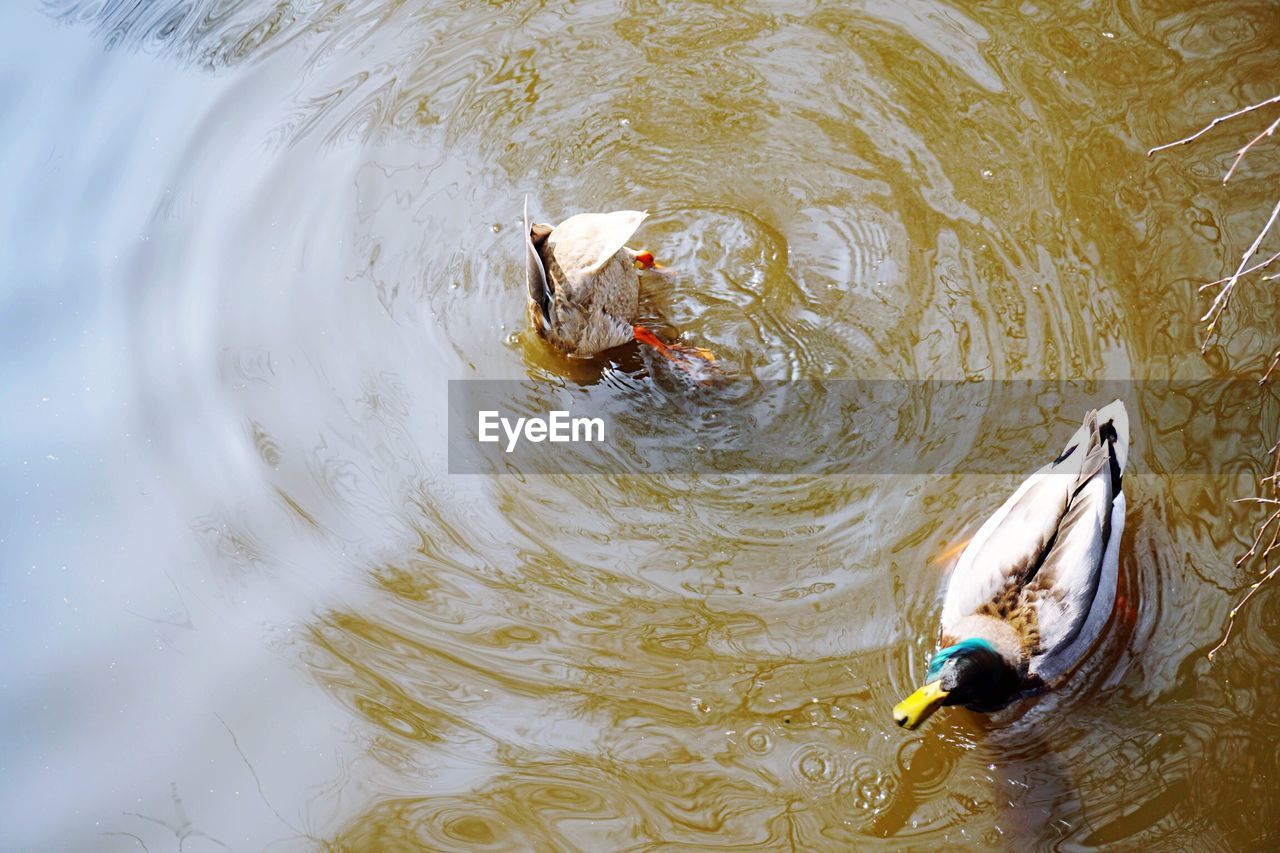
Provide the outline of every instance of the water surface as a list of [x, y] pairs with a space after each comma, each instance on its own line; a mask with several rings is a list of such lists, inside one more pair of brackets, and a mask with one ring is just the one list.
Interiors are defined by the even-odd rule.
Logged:
[[[1130, 401], [1135, 427], [1120, 607], [1108, 643], [1073, 688], [999, 722], [948, 712], [914, 735], [894, 728], [889, 709], [922, 675], [948, 559], [1019, 479], [1005, 474], [475, 476], [447, 472], [447, 380], [559, 378], [570, 369], [525, 332], [519, 225], [524, 196], [540, 220], [623, 206], [652, 211], [639, 238], [672, 268], [669, 280], [646, 278], [645, 320], [716, 352], [741, 379], [1218, 379], [1258, 376], [1275, 330], [1276, 288], [1251, 290], [1232, 305], [1224, 338], [1201, 357], [1197, 283], [1229, 273], [1274, 203], [1277, 149], [1260, 147], [1226, 191], [1218, 180], [1235, 149], [1261, 128], [1245, 121], [1149, 161], [1144, 150], [1274, 92], [1280, 21], [1273, 3], [993, 4], [473, 3], [58, 0], [0, 10], [1, 411], [0, 846], [15, 849], [583, 849], [850, 846], [1244, 848], [1276, 843], [1280, 613], [1273, 591], [1259, 593], [1212, 665], [1206, 659], [1250, 573], [1234, 567], [1257, 517], [1230, 499], [1253, 493], [1271, 435], [1216, 434]], [[569, 380], [623, 384], [663, 398], [683, 392], [633, 352]], [[1215, 476], [1179, 476], [1155, 464], [1154, 446], [1222, 459]], [[1073, 410], [1040, 430], [1046, 459], [1066, 440]], [[977, 459], [1000, 460], [1000, 445], [959, 435]]]

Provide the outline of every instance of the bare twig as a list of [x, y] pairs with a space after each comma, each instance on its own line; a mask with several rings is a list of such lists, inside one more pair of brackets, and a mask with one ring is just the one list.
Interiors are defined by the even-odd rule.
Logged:
[[131, 837], [140, 846], [145, 853], [149, 853], [149, 850], [141, 837], [135, 834], [121, 831], [122, 832], [100, 832], [99, 835], [106, 836]]
[[1265, 137], [1271, 136], [1280, 125], [1280, 118], [1278, 118], [1261, 133], [1256, 136], [1238, 151], [1235, 159], [1230, 168], [1224, 176], [1223, 181], [1224, 185], [1228, 182], [1236, 170], [1242, 159], [1252, 146]]
[[1280, 94], [1271, 98], [1241, 109], [1229, 114], [1215, 118], [1202, 129], [1191, 135], [1173, 142], [1154, 147], [1148, 150], [1147, 155], [1149, 157], [1156, 152], [1188, 143], [1200, 137], [1219, 124], [1231, 119], [1248, 113], [1274, 103], [1280, 103]]
[[[1280, 252], [1278, 252], [1267, 259], [1250, 267], [1242, 272], [1241, 276], [1247, 275], [1265, 268], [1280, 258]], [[1202, 292], [1209, 288], [1226, 283], [1232, 278], [1228, 276], [1215, 281], [1200, 285], [1197, 292]], [[1270, 276], [1262, 278], [1268, 280], [1276, 276]]]
[[[1280, 561], [1273, 563], [1273, 556], [1280, 557], [1280, 494], [1280, 440], [1267, 451], [1273, 460], [1271, 474], [1260, 479], [1259, 491], [1269, 491], [1269, 496], [1261, 495], [1239, 499], [1236, 503], [1255, 503], [1265, 508], [1266, 517], [1258, 527], [1255, 538], [1248, 549], [1236, 562], [1237, 569], [1252, 559], [1260, 560], [1263, 576], [1253, 584], [1230, 612], [1222, 639], [1207, 655], [1210, 660], [1228, 643], [1237, 616], [1262, 586], [1275, 578], [1280, 571]], [[1198, 293], [1220, 286], [1208, 310], [1200, 319], [1207, 324], [1206, 335], [1200, 352], [1206, 352], [1228, 307], [1240, 279], [1265, 268], [1280, 258], [1280, 251], [1261, 262], [1249, 267], [1249, 261], [1258, 251], [1280, 216], [1280, 201], [1278, 201], [1266, 222], [1244, 254], [1232, 276], [1199, 286]], [[1216, 118], [1197, 132], [1171, 143], [1154, 147], [1147, 152], [1148, 158], [1156, 152], [1188, 143], [1200, 137], [1219, 124], [1270, 105], [1280, 103], [1279, 94], [1265, 100]], [[1272, 136], [1280, 127], [1279, 117], [1238, 150], [1232, 163], [1223, 178], [1223, 184], [1229, 182], [1247, 154], [1257, 143]], [[1280, 362], [1280, 350], [1276, 350], [1259, 384], [1266, 384]], [[1261, 277], [1264, 282], [1280, 278], [1280, 273]]]
[[1270, 364], [1262, 377], [1259, 381], [1260, 385], [1265, 384], [1276, 367], [1280, 362], [1280, 350], [1279, 348], [1273, 356]]
[[1265, 583], [1273, 579], [1280, 569], [1280, 563], [1275, 568], [1271, 569], [1265, 577], [1251, 585], [1249, 591], [1230, 613], [1228, 619], [1228, 625], [1223, 637], [1217, 646], [1206, 655], [1211, 662], [1215, 654], [1225, 646], [1230, 636], [1237, 615], [1240, 609], [1244, 607], [1260, 587]]
[[300, 835], [307, 836], [304, 832], [283, 817], [280, 813], [270, 802], [266, 795], [259, 777], [256, 771], [241, 747], [237, 737], [232, 729], [221, 716], [215, 713], [214, 715], [226, 730], [236, 750], [252, 777], [260, 797], [263, 802], [281, 823]]
[[[1280, 518], [1280, 511], [1276, 511], [1261, 525], [1255, 539], [1247, 552], [1237, 559], [1236, 564], [1237, 568], [1257, 553], [1257, 548], [1266, 532], [1275, 521]], [[1249, 499], [1238, 499], [1237, 502], [1254, 501], [1261, 503], [1280, 504], [1280, 501], [1257, 498]], [[1264, 551], [1264, 558], [1273, 546], [1269, 546]]]
[[1208, 321], [1205, 343], [1201, 347], [1202, 353], [1206, 352], [1212, 340], [1217, 324], [1228, 305], [1233, 291], [1249, 260], [1257, 251], [1264, 238], [1280, 214], [1280, 202], [1277, 203], [1268, 220], [1249, 248], [1244, 254], [1236, 271], [1218, 293], [1208, 311], [1201, 317], [1201, 321]]
[[[1230, 636], [1237, 616], [1261, 586], [1274, 579], [1280, 571], [1280, 562], [1271, 567], [1271, 558], [1280, 547], [1280, 509], [1275, 509], [1260, 525], [1254, 540], [1247, 552], [1236, 561], [1237, 568], [1254, 556], [1260, 556], [1264, 577], [1250, 585], [1249, 590], [1228, 614], [1227, 627], [1221, 640], [1208, 654], [1209, 661], [1225, 646]], [[1269, 506], [1280, 507], [1280, 440], [1269, 451], [1274, 460], [1272, 474], [1262, 480], [1263, 485], [1269, 483], [1274, 497], [1252, 497], [1237, 499], [1238, 503], [1248, 502]], [[1272, 534], [1267, 545], [1259, 551], [1259, 546], [1269, 529]], [[1272, 366], [1280, 359], [1280, 352], [1276, 353]]]

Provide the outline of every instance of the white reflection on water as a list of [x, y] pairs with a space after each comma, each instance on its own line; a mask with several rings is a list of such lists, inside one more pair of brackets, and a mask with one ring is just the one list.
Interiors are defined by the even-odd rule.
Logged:
[[[265, 502], [248, 491], [219, 444], [239, 428], [202, 400], [197, 377], [216, 369], [197, 340], [204, 308], [166, 320], [173, 336], [141, 354], [131, 332], [138, 318], [169, 289], [192, 293], [188, 282], [201, 273], [198, 259], [149, 282], [139, 249], [172, 223], [191, 224], [192, 199], [170, 192], [198, 139], [207, 138], [209, 105], [234, 95], [234, 82], [123, 51], [108, 52], [86, 27], [57, 27], [36, 10], [6, 3], [0, 12], [4, 57], [0, 133], [6, 141], [0, 184], [6, 203], [0, 206], [0, 350], [0, 503], [4, 667], [0, 679], [0, 843], [7, 849], [130, 849], [131, 838], [97, 833], [134, 832], [153, 838], [189, 836], [187, 850], [204, 834], [231, 847], [260, 848], [307, 825], [306, 803], [316, 795], [295, 781], [333, 779], [343, 745], [332, 734], [346, 725], [294, 664], [285, 627], [308, 613], [331, 576], [305, 540], [274, 540], [279, 559], [300, 569], [291, 575], [225, 577], [193, 534], [191, 497], [175, 491], [173, 477], [157, 468], [157, 447], [187, 446], [182, 455], [214, 500], [258, 513]], [[229, 149], [251, 174], [256, 145]], [[289, 766], [287, 781], [272, 769]]]

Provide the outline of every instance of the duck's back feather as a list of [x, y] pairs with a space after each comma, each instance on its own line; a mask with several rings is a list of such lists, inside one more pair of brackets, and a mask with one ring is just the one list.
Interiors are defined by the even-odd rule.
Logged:
[[949, 578], [942, 616], [943, 633], [951, 633], [951, 627], [968, 615], [977, 613], [1001, 594], [1011, 583], [1023, 583], [1037, 568], [1055, 535], [1078, 472], [1069, 457], [1046, 466], [1027, 479], [1015, 492], [979, 529], [961, 555]]
[[1091, 412], [1085, 422], [1090, 431], [1085, 444], [1076, 451], [1082, 453], [1082, 466], [1065, 513], [1060, 517], [1056, 538], [1024, 594], [1025, 604], [1035, 610], [1041, 654], [1032, 658], [1032, 669], [1042, 659], [1063, 649], [1075, 639], [1100, 591], [1100, 580], [1103, 557], [1112, 536], [1111, 513], [1120, 482], [1113, 472], [1111, 442], [1102, 440], [1096, 414]]

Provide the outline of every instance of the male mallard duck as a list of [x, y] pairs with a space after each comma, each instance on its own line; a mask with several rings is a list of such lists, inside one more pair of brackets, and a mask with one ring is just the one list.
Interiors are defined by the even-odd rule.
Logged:
[[530, 224], [526, 198], [524, 215], [529, 316], [535, 329], [554, 346], [572, 356], [586, 358], [635, 340], [650, 346], [695, 377], [714, 364], [714, 357], [707, 350], [664, 343], [645, 327], [634, 325], [638, 307], [639, 279], [637, 268], [646, 269], [656, 266], [651, 253], [634, 251], [625, 245], [648, 214], [629, 210], [574, 215], [557, 225]]
[[976, 711], [995, 711], [1029, 692], [1058, 683], [1090, 652], [1108, 621], [1115, 603], [1118, 574], [1118, 555], [1126, 504], [1121, 486], [1129, 445], [1128, 416], [1122, 401], [1116, 400], [1102, 409], [1089, 412], [1061, 455], [1032, 476], [984, 523], [962, 553], [948, 581], [942, 616], [941, 647], [928, 663], [924, 685], [893, 708], [897, 724], [914, 730], [941, 705], [962, 705]]

